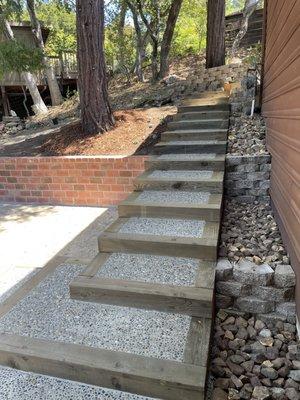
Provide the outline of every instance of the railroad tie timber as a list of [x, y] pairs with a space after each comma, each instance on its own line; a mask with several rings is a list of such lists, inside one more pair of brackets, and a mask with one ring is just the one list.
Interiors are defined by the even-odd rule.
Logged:
[[160, 399], [181, 400], [204, 400], [212, 319], [214, 311], [214, 282], [223, 193], [223, 185], [229, 114], [228, 99], [224, 92], [216, 93], [205, 93], [199, 97], [186, 100], [178, 108], [178, 112], [154, 149], [153, 154], [145, 163], [146, 171], [135, 180], [133, 193], [118, 206], [119, 219], [108, 227], [99, 237], [99, 253], [85, 270], [70, 283], [70, 298], [83, 301], [189, 316], [189, 328], [182, 361], [177, 361], [141, 356], [123, 352], [49, 341], [12, 335], [0, 335], [0, 363], [24, 370], [36, 372]]

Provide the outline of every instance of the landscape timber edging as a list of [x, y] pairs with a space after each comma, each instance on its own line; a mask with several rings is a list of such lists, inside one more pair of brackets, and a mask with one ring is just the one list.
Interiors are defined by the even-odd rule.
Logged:
[[0, 201], [7, 201], [25, 203], [34, 203], [60, 205], [95, 206], [114, 205], [125, 199], [132, 190], [134, 179], [145, 170], [144, 163], [148, 156], [73, 156], [51, 157], [0, 157]]

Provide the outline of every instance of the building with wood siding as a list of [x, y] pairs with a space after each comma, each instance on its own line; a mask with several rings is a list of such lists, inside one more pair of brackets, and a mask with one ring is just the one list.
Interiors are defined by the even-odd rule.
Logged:
[[[24, 89], [25, 91], [27, 108], [30, 109], [32, 102], [28, 89], [26, 87], [26, 83], [21, 73], [11, 71], [0, 77], [0, 120], [3, 115], [9, 115], [12, 108], [20, 116], [26, 116], [24, 105]], [[70, 89], [74, 90], [77, 86], [77, 62], [75, 53], [66, 51], [55, 57], [49, 57], [49, 61], [53, 67], [63, 93]], [[9, 22], [16, 39], [23, 42], [29, 47], [36, 47], [35, 39], [32, 32], [32, 28], [29, 22], [24, 21], [22, 22]], [[35, 78], [38, 88], [46, 104], [50, 104], [50, 95], [47, 84], [46, 77], [43, 71], [33, 73]], [[49, 29], [43, 26], [42, 31], [43, 39], [45, 44], [50, 33]], [[0, 42], [7, 40], [4, 34], [0, 32]]]
[[291, 262], [297, 277], [296, 297], [298, 320], [300, 320], [300, 0], [265, 0], [265, 33], [263, 87], [262, 108], [267, 127], [267, 145], [272, 157], [271, 188], [271, 199], [284, 240], [290, 254]]

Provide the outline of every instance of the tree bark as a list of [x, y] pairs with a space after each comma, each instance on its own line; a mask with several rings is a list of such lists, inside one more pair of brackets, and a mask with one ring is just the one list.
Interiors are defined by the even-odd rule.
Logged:
[[249, 19], [256, 9], [258, 5], [259, 1], [257, 0], [245, 0], [245, 3], [243, 13], [243, 18], [240, 29], [233, 43], [231, 51], [231, 58], [234, 58], [236, 53], [243, 38], [246, 34], [248, 29]]
[[114, 119], [109, 102], [108, 93], [106, 67], [104, 53], [104, 0], [76, 0], [77, 10], [77, 40], [78, 78], [82, 124], [83, 130], [86, 135], [98, 133], [102, 133], [110, 129], [114, 124]]
[[158, 59], [159, 37], [159, 30], [160, 20], [159, 15], [158, 4], [156, 0], [152, 5], [154, 10], [156, 14], [155, 18], [150, 22], [147, 19], [143, 11], [141, 0], [137, 0], [137, 5], [141, 18], [145, 25], [150, 36], [152, 43], [151, 68], [152, 66], [152, 81], [156, 81], [158, 77]]
[[136, 35], [136, 57], [135, 66], [134, 70], [140, 82], [144, 82], [144, 78], [142, 66], [145, 55], [145, 43], [147, 35], [147, 33], [143, 35], [138, 18], [138, 12], [136, 8], [130, 0], [127, 0], [127, 4], [132, 14], [135, 29]]
[[36, 16], [35, 5], [35, 0], [27, 0], [27, 7], [30, 18], [32, 29], [33, 34], [37, 45], [43, 53], [43, 63], [50, 93], [52, 105], [54, 106], [62, 104], [63, 99], [59, 87], [55, 74], [53, 67], [50, 64], [48, 58], [45, 53], [45, 47], [40, 23]]
[[207, 5], [207, 33], [206, 56], [206, 68], [210, 68], [220, 66], [225, 64], [225, 0], [208, 0]]
[[[39, 92], [34, 76], [29, 72], [24, 72], [21, 74], [25, 81], [28, 88], [34, 104], [32, 108], [35, 114], [39, 114], [44, 113], [48, 111], [47, 107], [44, 102]], [[3, 27], [4, 29], [4, 33], [8, 40], [14, 41], [15, 39], [14, 34], [11, 28], [9, 23], [6, 19], [2, 17]]]
[[118, 28], [119, 44], [119, 65], [122, 67], [125, 63], [125, 49], [124, 30], [126, 13], [127, 9], [127, 5], [125, 1], [126, 0], [121, 0], [121, 6], [119, 20]]
[[166, 27], [163, 37], [161, 48], [160, 67], [159, 78], [165, 78], [169, 73], [169, 55], [173, 36], [175, 27], [179, 14], [183, 1], [184, 0], [173, 0], [170, 9], [167, 20]]

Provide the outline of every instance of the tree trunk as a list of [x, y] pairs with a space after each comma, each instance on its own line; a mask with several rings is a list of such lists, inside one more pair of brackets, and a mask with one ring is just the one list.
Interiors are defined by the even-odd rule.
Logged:
[[158, 79], [158, 41], [156, 40], [152, 40], [152, 51], [151, 60], [152, 76], [152, 80], [155, 81]]
[[48, 58], [45, 53], [45, 49], [43, 37], [40, 23], [37, 18], [35, 8], [35, 0], [27, 0], [27, 8], [29, 13], [32, 29], [33, 34], [37, 45], [43, 53], [43, 63], [50, 93], [52, 105], [54, 106], [62, 104], [63, 99], [59, 87], [55, 74], [53, 67], [50, 64]]
[[206, 68], [210, 68], [220, 66], [225, 64], [225, 0], [208, 0], [207, 5], [207, 33], [206, 56]]
[[48, 111], [48, 110], [44, 102], [41, 97], [38, 89], [36, 83], [34, 76], [30, 73], [28, 72], [24, 72], [23, 75], [24, 77], [31, 96], [34, 104], [32, 108], [35, 114], [38, 114], [43, 113]]
[[166, 27], [163, 37], [161, 48], [160, 67], [159, 77], [162, 78], [166, 77], [169, 73], [169, 56], [171, 45], [172, 40], [177, 19], [178, 19], [179, 14], [183, 0], [173, 0], [170, 9], [168, 16]]
[[257, 0], [245, 0], [245, 4], [243, 12], [243, 18], [240, 29], [233, 43], [231, 51], [231, 58], [234, 58], [237, 51], [241, 42], [241, 41], [246, 34], [248, 29], [249, 19], [256, 9], [258, 5], [259, 1]]
[[132, 14], [135, 29], [136, 35], [136, 55], [135, 68], [135, 72], [140, 82], [144, 82], [144, 78], [142, 66], [145, 54], [145, 43], [147, 35], [147, 34], [143, 37], [142, 31], [139, 23], [138, 16], [138, 12], [135, 6], [128, 0], [127, 0], [127, 4]]
[[110, 129], [114, 124], [114, 119], [109, 102], [108, 95], [106, 68], [104, 54], [104, 0], [95, 0], [91, 1], [83, 0], [76, 0], [77, 12], [77, 40], [78, 78], [81, 112], [82, 124], [83, 130], [86, 135], [105, 132]]
[[119, 44], [119, 66], [121, 66], [122, 67], [125, 63], [125, 49], [124, 30], [126, 13], [127, 9], [127, 5], [125, 1], [126, 0], [121, 0], [121, 8], [120, 12], [118, 28]]
[[[32, 108], [35, 114], [37, 114], [44, 113], [48, 111], [47, 107], [44, 102], [39, 92], [34, 76], [29, 72], [23, 72], [22, 75], [25, 81], [28, 88], [34, 104]], [[15, 39], [14, 34], [12, 30], [8, 21], [4, 18], [2, 18], [4, 27], [4, 33], [7, 38], [8, 39], [14, 41]]]

